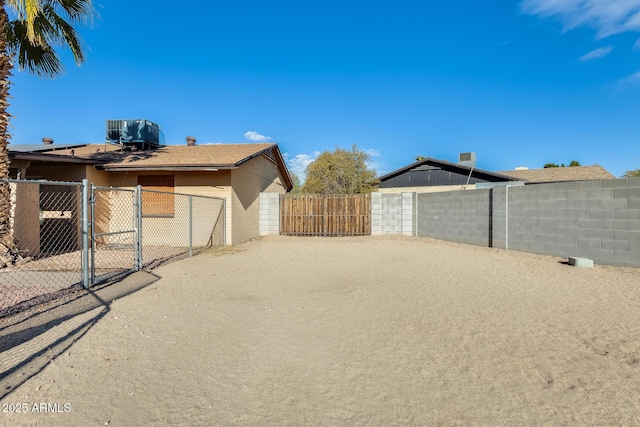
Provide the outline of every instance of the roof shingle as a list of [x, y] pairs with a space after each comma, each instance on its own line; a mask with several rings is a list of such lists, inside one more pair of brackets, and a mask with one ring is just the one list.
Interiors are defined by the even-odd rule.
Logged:
[[532, 182], [550, 182], [573, 181], [607, 179], [616, 179], [613, 175], [598, 164], [593, 166], [581, 166], [561, 167], [525, 170], [518, 170], [502, 171], [497, 173], [516, 178], [523, 181]]
[[[73, 153], [75, 157], [95, 160], [105, 168], [114, 169], [123, 168], [162, 167], [160, 166], [175, 167], [234, 167], [246, 160], [276, 146], [276, 144], [266, 143], [261, 144], [219, 144], [192, 146], [164, 146], [155, 150], [133, 151], [121, 151], [118, 146], [107, 144], [94, 144], [73, 148]], [[64, 155], [72, 155], [71, 148], [67, 150], [57, 150], [49, 154]]]

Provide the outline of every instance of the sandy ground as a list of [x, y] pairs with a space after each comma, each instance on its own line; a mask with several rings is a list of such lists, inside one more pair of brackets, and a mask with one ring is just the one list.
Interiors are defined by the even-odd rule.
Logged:
[[398, 236], [330, 239], [272, 237], [244, 244], [223, 253], [210, 252], [132, 276], [123, 282], [0, 322], [1, 425], [81, 425], [85, 426], [200, 425], [529, 425], [640, 424], [640, 269], [597, 266], [591, 270], [569, 267], [556, 258]]
[[[75, 251], [58, 255], [33, 260], [18, 266], [12, 266], [0, 269], [0, 316], [7, 310], [12, 311], [17, 304], [25, 304], [38, 303], [56, 296], [63, 290], [76, 287], [82, 285], [82, 255], [80, 251]], [[126, 248], [120, 249], [99, 249], [94, 253], [96, 281], [99, 281], [135, 267], [135, 255], [133, 249]], [[154, 246], [146, 245], [143, 248], [143, 266], [151, 268], [174, 259], [187, 257], [190, 249], [182, 247]], [[193, 252], [201, 252], [203, 248], [195, 248]]]

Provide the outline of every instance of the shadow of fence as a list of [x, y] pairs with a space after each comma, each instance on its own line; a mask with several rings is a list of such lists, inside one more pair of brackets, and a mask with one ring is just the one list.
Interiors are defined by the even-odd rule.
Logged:
[[137, 272], [114, 284], [107, 284], [87, 290], [81, 289], [63, 299], [59, 299], [13, 316], [0, 318], [0, 400], [4, 399], [26, 381], [39, 373], [50, 363], [66, 351], [110, 311], [111, 302], [140, 290], [157, 281], [159, 277], [148, 272]]

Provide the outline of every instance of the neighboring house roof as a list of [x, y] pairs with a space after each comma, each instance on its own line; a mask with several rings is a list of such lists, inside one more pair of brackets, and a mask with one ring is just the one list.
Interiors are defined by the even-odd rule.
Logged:
[[528, 182], [536, 182], [540, 183], [547, 182], [575, 181], [605, 179], [616, 179], [613, 175], [599, 165], [592, 166], [582, 166], [560, 167], [537, 169], [503, 171], [498, 173], [506, 175]]
[[378, 178], [381, 183], [409, 171], [427, 170], [434, 167], [444, 169], [464, 175], [468, 175], [471, 173], [472, 177], [494, 182], [499, 181], [514, 181], [518, 179], [511, 176], [493, 172], [464, 165], [454, 163], [429, 157], [394, 171]]
[[188, 146], [165, 146], [152, 150], [121, 150], [120, 146], [109, 144], [86, 144], [69, 146], [37, 145], [32, 145], [33, 150], [28, 151], [22, 145], [19, 152], [12, 152], [13, 147], [9, 145], [11, 158], [22, 158], [26, 159], [59, 161], [63, 159], [72, 159], [76, 162], [93, 163], [97, 169], [108, 171], [191, 171], [204, 170], [213, 171], [223, 169], [235, 169], [247, 161], [258, 156], [263, 155], [279, 166], [288, 189], [293, 188], [293, 183], [277, 144], [271, 143], [259, 144], [219, 144]]

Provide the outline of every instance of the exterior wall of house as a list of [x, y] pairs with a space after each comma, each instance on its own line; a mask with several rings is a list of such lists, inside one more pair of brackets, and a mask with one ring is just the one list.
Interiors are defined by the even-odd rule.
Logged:
[[[138, 184], [138, 177], [144, 175], [174, 175], [174, 193], [223, 198], [227, 199], [226, 225], [227, 243], [230, 243], [229, 237], [232, 227], [231, 207], [229, 201], [231, 197], [230, 181], [231, 171], [203, 172], [182, 172], [147, 171], [143, 172], [111, 172], [108, 185], [119, 188], [134, 189]], [[176, 194], [174, 198], [174, 213], [172, 217], [143, 217], [143, 245], [154, 245], [189, 246], [189, 197]], [[201, 246], [206, 244], [216, 223], [221, 223], [222, 219], [217, 217], [222, 214], [221, 210], [222, 201], [218, 202], [200, 199], [196, 197], [193, 201], [193, 208], [192, 225], [194, 232], [193, 246]], [[130, 193], [114, 191], [110, 195], [113, 199], [110, 207], [104, 206], [100, 208], [110, 210], [109, 229], [126, 229], [133, 217], [133, 207], [130, 201]]]
[[44, 179], [52, 181], [79, 182], [86, 178], [88, 168], [94, 169], [92, 166], [81, 164], [75, 164], [61, 163], [44, 165], [32, 164], [26, 171], [26, 177], [21, 178], [31, 180], [40, 179]]
[[235, 244], [260, 236], [260, 193], [285, 193], [284, 180], [277, 166], [264, 156], [259, 156], [247, 162], [237, 169], [233, 170], [231, 175], [232, 193], [232, 210], [233, 222], [231, 243]]
[[438, 166], [422, 165], [406, 171], [392, 177], [384, 178], [379, 185], [380, 188], [437, 186], [458, 186], [483, 182], [503, 181], [501, 179], [487, 175], [481, 172], [475, 172], [470, 176], [469, 171], [463, 169], [461, 170], [451, 166], [446, 165]]
[[110, 182], [110, 176], [108, 172], [96, 170], [92, 165], [87, 165], [85, 175], [86, 179], [91, 183], [97, 186], [107, 186], [111, 185]]
[[11, 212], [10, 219], [12, 228], [14, 232], [13, 238], [18, 242], [18, 247], [30, 256], [37, 256], [40, 252], [40, 204], [38, 186], [34, 184], [21, 184], [11, 183]]
[[446, 192], [451, 191], [468, 190], [472, 190], [476, 188], [475, 184], [470, 184], [468, 185], [454, 185], [432, 186], [410, 187], [384, 188], [380, 188], [376, 191], [383, 194], [398, 194], [408, 192], [423, 193]]

